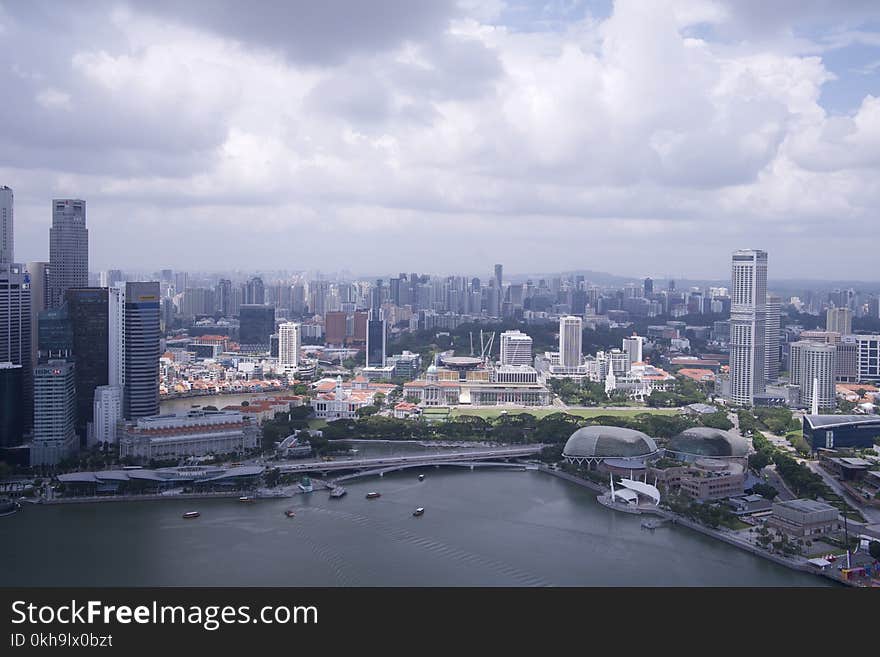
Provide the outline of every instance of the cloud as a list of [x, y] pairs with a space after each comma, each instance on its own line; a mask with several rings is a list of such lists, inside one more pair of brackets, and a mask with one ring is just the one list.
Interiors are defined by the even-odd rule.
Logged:
[[[828, 3], [808, 2], [801, 17], [791, 3], [746, 11], [739, 3], [619, 0], [604, 19], [563, 6], [564, 28], [525, 30], [501, 22], [509, 8], [498, 3], [338, 2], [268, 4], [258, 13], [239, 3], [192, 4], [91, 2], [74, 11], [59, 3], [4, 6], [0, 18], [8, 33], [0, 45], [0, 69], [7, 71], [8, 100], [0, 105], [0, 182], [16, 187], [17, 219], [30, 260], [44, 258], [48, 199], [64, 191], [88, 199], [94, 263], [100, 267], [149, 266], [158, 260], [177, 267], [247, 266], [251, 260], [293, 267], [338, 266], [374, 271], [377, 265], [472, 270], [499, 250], [511, 258], [508, 269], [602, 268], [626, 273], [634, 244], [642, 266], [658, 272], [689, 241], [705, 250], [691, 275], [725, 275], [716, 270], [732, 248], [750, 244], [781, 251], [795, 244], [823, 245], [819, 234], [873, 216], [880, 195], [872, 181], [880, 161], [880, 104], [872, 95], [846, 115], [830, 115], [821, 104], [823, 89], [834, 77], [821, 57], [822, 44], [845, 31], [869, 34], [873, 6], [848, 6], [838, 12]], [[870, 246], [856, 243], [846, 258], [830, 259], [829, 270], [867, 276], [874, 270]], [[799, 25], [829, 24], [827, 31], [804, 36]], [[65, 40], [54, 36], [66, 24]]]

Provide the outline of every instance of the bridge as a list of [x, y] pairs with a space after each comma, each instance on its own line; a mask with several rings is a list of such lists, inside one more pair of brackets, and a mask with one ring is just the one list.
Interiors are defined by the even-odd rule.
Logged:
[[[513, 463], [501, 461], [491, 462], [466, 462], [456, 461], [450, 462], [444, 461], [428, 464], [435, 467], [446, 466], [472, 469], [481, 468], [497, 468], [523, 470], [533, 469], [537, 469], [537, 466], [523, 463]], [[357, 478], [369, 476], [382, 476], [386, 473], [413, 468], [425, 467], [425, 465], [420, 463], [409, 463], [405, 464], [395, 465], [369, 470], [365, 470], [336, 477], [331, 484], [335, 485], [345, 481]]]
[[509, 464], [492, 462], [518, 459], [536, 455], [542, 451], [544, 444], [536, 444], [517, 447], [471, 450], [427, 454], [359, 459], [336, 461], [286, 464], [278, 467], [282, 474], [309, 473], [317, 472], [326, 474], [332, 472], [352, 470], [374, 471], [378, 474], [406, 468], [438, 465], [462, 465], [469, 466], [473, 464], [477, 467], [497, 467]]

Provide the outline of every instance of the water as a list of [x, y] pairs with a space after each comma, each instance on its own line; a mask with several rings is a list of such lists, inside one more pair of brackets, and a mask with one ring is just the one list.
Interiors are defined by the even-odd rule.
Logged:
[[[232, 499], [90, 504], [40, 507], [30, 506], [14, 516], [0, 519], [0, 585], [195, 586], [464, 586], [602, 585], [825, 586], [826, 580], [787, 569], [681, 527], [664, 527], [651, 532], [640, 528], [641, 517], [614, 513], [598, 505], [591, 491], [539, 472], [440, 469], [428, 468], [421, 483], [415, 470], [347, 482], [348, 496], [330, 500], [326, 491], [246, 505]], [[181, 513], [196, 508], [202, 517], [184, 521]], [[370, 489], [382, 492], [379, 500], [364, 499]], [[423, 517], [411, 516], [418, 505], [427, 508]], [[283, 513], [293, 507], [297, 517], [289, 519]]]

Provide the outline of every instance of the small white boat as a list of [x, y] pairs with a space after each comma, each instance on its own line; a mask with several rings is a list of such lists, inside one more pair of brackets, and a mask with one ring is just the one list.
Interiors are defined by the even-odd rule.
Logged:
[[185, 519], [189, 519], [196, 518], [200, 516], [200, 512], [196, 511], [189, 511], [184, 513], [182, 517]]
[[425, 511], [424, 507], [419, 507], [413, 512], [413, 516], [419, 516], [423, 515]]

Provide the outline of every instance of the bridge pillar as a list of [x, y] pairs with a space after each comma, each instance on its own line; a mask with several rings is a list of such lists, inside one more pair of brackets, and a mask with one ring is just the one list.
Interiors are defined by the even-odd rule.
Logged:
[[380, 477], [384, 477], [384, 472], [380, 472], [379, 475]]
[[470, 470], [472, 471], [474, 470], [474, 466], [472, 463], [470, 466]]

